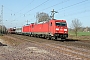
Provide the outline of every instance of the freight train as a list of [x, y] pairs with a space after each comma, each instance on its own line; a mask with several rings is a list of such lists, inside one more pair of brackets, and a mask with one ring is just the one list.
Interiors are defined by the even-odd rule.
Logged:
[[57, 38], [65, 39], [68, 38], [68, 29], [66, 20], [58, 20], [52, 19], [52, 20], [41, 22], [43, 23], [39, 23], [35, 24], [37, 23], [32, 23], [29, 25], [23, 26], [22, 28], [18, 29], [17, 28], [15, 32], [17, 33], [15, 34], [19, 34], [26, 35], [36, 37], [40, 37], [48, 39], [53, 39], [57, 40]]
[[7, 29], [8, 32], [6, 33], [11, 34], [15, 34], [16, 30], [16, 27], [11, 28]]

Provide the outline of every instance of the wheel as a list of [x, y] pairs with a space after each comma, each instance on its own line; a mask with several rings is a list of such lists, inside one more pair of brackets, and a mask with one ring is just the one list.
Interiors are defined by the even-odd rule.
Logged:
[[48, 38], [46, 39], [51, 40], [51, 36], [50, 35], [46, 37]]
[[56, 35], [54, 40], [57, 40], [57, 36]]

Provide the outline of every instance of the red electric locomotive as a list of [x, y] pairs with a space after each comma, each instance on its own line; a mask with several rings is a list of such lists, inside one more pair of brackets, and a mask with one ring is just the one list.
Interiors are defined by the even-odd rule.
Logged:
[[32, 33], [33, 34], [40, 37], [41, 36], [48, 39], [58, 39], [56, 38], [66, 39], [68, 36], [68, 30], [66, 20], [50, 20], [49, 22], [45, 22], [38, 24], [34, 24], [34, 25], [31, 29], [33, 30], [31, 31]]
[[[68, 29], [67, 25], [66, 20], [56, 20], [54, 19], [46, 22], [35, 24], [31, 24], [30, 23], [29, 28], [22, 28], [27, 30], [28, 30], [28, 31], [30, 34], [30, 36], [43, 37], [49, 39], [53, 39], [57, 40], [57, 38], [66, 39], [68, 36]], [[22, 31], [25, 32], [27, 31]]]

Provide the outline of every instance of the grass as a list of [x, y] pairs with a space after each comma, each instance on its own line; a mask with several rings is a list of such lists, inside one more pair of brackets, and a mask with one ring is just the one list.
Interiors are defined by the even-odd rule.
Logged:
[[74, 32], [69, 32], [69, 38], [73, 39], [86, 40], [90, 40], [90, 32], [78, 32], [77, 37], [76, 37]]
[[90, 32], [78, 32], [78, 35], [81, 36], [89, 36], [90, 34]]
[[[90, 36], [90, 32], [78, 32], [78, 34], [76, 35], [81, 36]], [[75, 35], [75, 33], [73, 32], [69, 32], [69, 35]]]

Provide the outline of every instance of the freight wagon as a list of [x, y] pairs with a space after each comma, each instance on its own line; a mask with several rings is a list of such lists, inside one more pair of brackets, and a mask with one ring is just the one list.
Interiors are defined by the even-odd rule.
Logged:
[[21, 35], [22, 35], [22, 28], [17, 28], [15, 32], [16, 34]]

